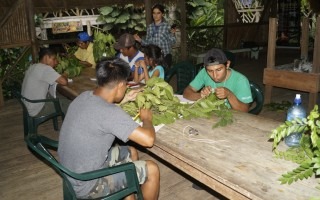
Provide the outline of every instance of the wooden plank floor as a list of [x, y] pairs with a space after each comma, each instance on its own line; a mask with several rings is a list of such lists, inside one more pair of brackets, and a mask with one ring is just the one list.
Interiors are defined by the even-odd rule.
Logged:
[[[4, 106], [0, 111], [0, 200], [24, 199], [43, 200], [55, 200], [62, 199], [62, 182], [60, 176], [52, 169], [32, 154], [28, 149], [23, 140], [22, 110], [17, 101], [13, 100], [6, 101]], [[189, 177], [183, 174], [173, 170], [175, 168], [167, 167], [168, 164], [153, 157], [146, 153], [140, 152], [140, 159], [144, 160], [149, 159], [153, 160], [158, 163], [160, 168], [161, 178], [160, 200], [192, 200], [196, 199], [203, 200], [208, 200], [225, 199], [222, 196], [209, 189], [201, 190], [197, 190], [192, 187], [194, 181]], [[52, 125], [52, 121], [39, 126], [38, 132], [49, 137], [54, 138], [58, 138], [58, 132], [54, 131]]]

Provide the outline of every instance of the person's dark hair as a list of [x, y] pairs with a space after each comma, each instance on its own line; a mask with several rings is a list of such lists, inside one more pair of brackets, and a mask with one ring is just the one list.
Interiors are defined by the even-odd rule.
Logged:
[[165, 12], [165, 7], [161, 4], [158, 3], [154, 5], [153, 6], [151, 10], [152, 13], [153, 11], [153, 10], [157, 8], [158, 9], [164, 14]]
[[50, 48], [41, 48], [39, 52], [39, 60], [42, 60], [44, 56], [48, 55], [49, 56], [56, 56], [57, 54], [58, 53], [54, 50]]
[[123, 81], [125, 81], [129, 78], [130, 74], [130, 68], [129, 64], [120, 58], [114, 58], [104, 58], [97, 63], [96, 68], [96, 72], [97, 82], [99, 86], [109, 85], [113, 86], [113, 85]]
[[156, 45], [152, 44], [148, 45], [144, 48], [144, 54], [148, 57], [154, 60], [153, 61], [153, 62], [164, 67], [165, 69], [167, 66], [164, 60], [164, 56], [162, 52], [161, 48]]

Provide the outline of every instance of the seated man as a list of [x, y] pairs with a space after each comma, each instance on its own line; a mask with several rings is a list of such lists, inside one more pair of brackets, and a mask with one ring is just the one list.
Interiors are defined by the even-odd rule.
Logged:
[[[151, 161], [138, 161], [138, 157], [137, 152], [134, 148], [126, 146], [113, 145], [115, 137], [124, 142], [130, 140], [144, 147], [152, 147], [155, 140], [155, 132], [152, 122], [152, 112], [147, 109], [140, 109], [140, 117], [143, 125], [139, 126], [125, 111], [115, 104], [121, 101], [123, 103], [129, 100], [134, 100], [138, 92], [133, 90], [129, 94], [125, 96], [127, 79], [130, 74], [130, 67], [126, 62], [118, 58], [99, 61], [97, 65], [96, 72], [98, 87], [92, 91], [86, 91], [81, 94], [71, 103], [64, 121], [60, 132], [58, 152], [61, 164], [74, 172], [81, 173], [117, 165], [128, 162], [134, 162], [136, 167], [140, 184], [142, 184], [142, 192], [145, 199], [158, 199], [160, 179], [158, 165]], [[78, 198], [97, 198], [116, 191], [121, 188], [126, 181], [121, 173], [117, 174], [90, 181], [81, 181], [69, 178]], [[134, 195], [130, 195], [127, 199], [134, 198]]]
[[[135, 40], [133, 36], [134, 35], [128, 34], [130, 33], [126, 33], [122, 35], [121, 35], [119, 39], [114, 45], [114, 47], [115, 49], [120, 51], [120, 54], [117, 56], [124, 60], [128, 63], [131, 69], [131, 74], [129, 78], [129, 80], [132, 80], [135, 69], [135, 63], [136, 63], [141, 60], [144, 60], [144, 54], [140, 51], [137, 49]], [[138, 66], [139, 67], [138, 72], [139, 75], [143, 73], [143, 71], [142, 67]]]
[[230, 62], [222, 50], [214, 48], [208, 51], [204, 59], [204, 64], [205, 68], [200, 71], [195, 78], [184, 91], [183, 94], [184, 98], [194, 101], [207, 96], [212, 92], [215, 92], [216, 96], [220, 99], [225, 99], [227, 106], [235, 110], [246, 112], [248, 112], [249, 108], [249, 103], [252, 102], [252, 98], [251, 91], [248, 79], [240, 73], [234, 70], [229, 68]]
[[[63, 85], [67, 85], [68, 83], [67, 78], [54, 70], [54, 69], [58, 63], [57, 58], [57, 54], [54, 50], [47, 48], [42, 48], [39, 53], [39, 63], [31, 65], [25, 73], [25, 76], [22, 84], [22, 88], [21, 95], [31, 100], [46, 99], [48, 91], [49, 86], [57, 83]], [[56, 111], [52, 102], [44, 103], [36, 103], [24, 102], [27, 108], [30, 116], [43, 115]], [[66, 106], [61, 105], [62, 110], [65, 114], [67, 108], [67, 104]]]
[[74, 54], [76, 58], [80, 60], [80, 64], [81, 64], [86, 67], [90, 67], [95, 68], [96, 64], [93, 54], [93, 48], [92, 37], [87, 34], [89, 33], [85, 32], [82, 32], [78, 34], [78, 37], [77, 44], [79, 48], [78, 49]]

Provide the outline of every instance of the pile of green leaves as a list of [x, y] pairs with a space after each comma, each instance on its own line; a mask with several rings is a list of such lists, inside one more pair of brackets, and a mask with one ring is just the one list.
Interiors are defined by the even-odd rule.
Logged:
[[[273, 150], [277, 158], [289, 160], [300, 165], [297, 168], [282, 175], [279, 179], [283, 185], [284, 183], [290, 184], [293, 182], [304, 179], [310, 178], [313, 174], [318, 175], [320, 174], [320, 138], [319, 140], [320, 132], [320, 124], [318, 108], [316, 104], [313, 110], [312, 110], [307, 118], [301, 119], [298, 118], [292, 121], [287, 121], [272, 131], [270, 138], [274, 139], [273, 140]], [[299, 147], [291, 147], [284, 151], [279, 151], [277, 148], [282, 139], [287, 136], [293, 132], [301, 132], [302, 136]]]
[[139, 112], [140, 108], [148, 108], [152, 110], [153, 114], [153, 125], [166, 124], [172, 123], [177, 119], [183, 118], [184, 119], [190, 119], [198, 117], [210, 118], [214, 114], [221, 118], [213, 127], [222, 126], [232, 123], [233, 118], [232, 116], [232, 112], [228, 109], [223, 100], [219, 100], [214, 94], [212, 94], [205, 98], [203, 98], [191, 104], [181, 103], [179, 99], [175, 96], [174, 96], [172, 87], [166, 82], [162, 79], [157, 77], [153, 77], [146, 82], [146, 86], [142, 92], [138, 94], [135, 101], [126, 103], [121, 105], [122, 108], [133, 117]]
[[100, 60], [103, 56], [106, 57], [113, 57], [116, 53], [115, 48], [114, 50], [113, 46], [115, 42], [115, 39], [112, 34], [104, 33], [98, 30], [96, 30], [94, 31], [93, 50], [93, 55], [96, 62]]
[[62, 57], [58, 56], [57, 58], [59, 62], [59, 63], [55, 68], [58, 73], [62, 74], [64, 73], [68, 75], [68, 78], [72, 78], [77, 76], [81, 73], [82, 69], [82, 65], [81, 65], [79, 60], [76, 58], [72, 56]]

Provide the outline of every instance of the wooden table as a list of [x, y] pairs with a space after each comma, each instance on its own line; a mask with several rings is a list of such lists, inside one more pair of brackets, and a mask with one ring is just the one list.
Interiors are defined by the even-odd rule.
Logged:
[[[217, 119], [204, 119], [178, 120], [172, 124], [166, 125], [157, 132], [156, 144], [148, 150], [170, 163], [187, 174], [198, 180], [214, 190], [231, 199], [265, 199], [269, 200], [278, 199], [286, 199], [290, 200], [299, 199], [308, 199], [314, 196], [320, 196], [320, 191], [315, 189], [318, 183], [314, 178], [297, 182], [290, 185], [280, 185], [278, 178], [287, 171], [295, 169], [297, 165], [289, 161], [274, 158], [272, 150], [272, 142], [268, 142], [269, 137], [271, 130], [278, 126], [279, 122], [269, 119], [241, 112], [234, 112], [234, 122], [230, 125], [213, 129], [211, 128]], [[85, 69], [80, 76], [74, 78], [72, 83], [67, 86], [58, 86], [58, 91], [71, 99], [73, 99], [85, 90], [91, 90], [96, 87], [95, 82], [89, 79], [94, 77], [94, 69]], [[192, 126], [199, 131], [198, 135], [188, 136], [188, 126]], [[279, 148], [287, 148], [282, 143]]]
[[[299, 199], [308, 199], [315, 196], [320, 196], [320, 191], [315, 188], [318, 184], [314, 177], [307, 180], [300, 181], [287, 185], [281, 185], [277, 179], [284, 173], [297, 167], [297, 165], [289, 161], [274, 158], [272, 150], [272, 142], [268, 142], [269, 137], [271, 130], [278, 126], [279, 122], [246, 113], [234, 112], [234, 123], [226, 127], [222, 127], [214, 129], [210, 128], [216, 121], [214, 118], [206, 119], [178, 120], [174, 123], [163, 127], [157, 132], [157, 136], [155, 144], [149, 151], [163, 159], [192, 177], [198, 180], [214, 190], [231, 199], [265, 199], [269, 200], [278, 199], [286, 199], [290, 200]], [[198, 135], [189, 135], [187, 126], [191, 126], [199, 131]], [[280, 148], [286, 148], [284, 144], [280, 144]]]
[[67, 86], [63, 86], [59, 84], [57, 86], [57, 91], [64, 96], [70, 99], [71, 100], [75, 99], [79, 94], [83, 92], [88, 90], [92, 90], [97, 86], [96, 84], [95, 77], [96, 77], [95, 73], [95, 69], [91, 68], [86, 68], [84, 69], [83, 69], [80, 75], [76, 77], [72, 78], [72, 82], [69, 82]]

